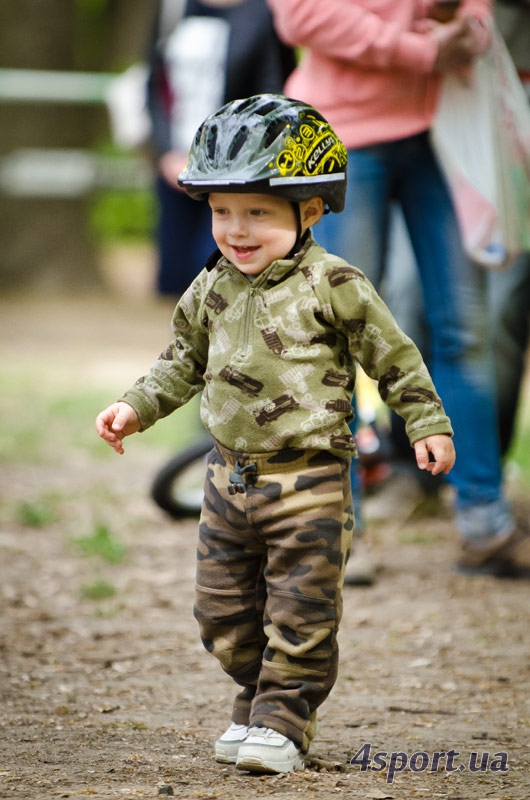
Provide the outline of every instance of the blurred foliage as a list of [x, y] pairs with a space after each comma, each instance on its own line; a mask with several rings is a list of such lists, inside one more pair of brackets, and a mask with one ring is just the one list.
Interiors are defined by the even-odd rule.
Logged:
[[84, 70], [102, 69], [106, 71], [122, 71], [136, 61], [145, 57], [149, 44], [149, 39], [156, 9], [156, 3], [147, 3], [143, 0], [75, 0], [75, 69]]
[[106, 243], [116, 241], [124, 241], [133, 242], [151, 240], [156, 222], [156, 201], [151, 190], [125, 190], [113, 189], [96, 193], [91, 200], [89, 216], [90, 232], [97, 243]]
[[101, 56], [101, 43], [103, 35], [108, 26], [108, 0], [75, 0], [76, 12], [76, 32], [75, 69], [90, 69], [90, 65], [96, 64]]
[[523, 487], [530, 487], [530, 405], [525, 398], [520, 404], [515, 435], [513, 443], [508, 454], [508, 464], [515, 466], [512, 477]]

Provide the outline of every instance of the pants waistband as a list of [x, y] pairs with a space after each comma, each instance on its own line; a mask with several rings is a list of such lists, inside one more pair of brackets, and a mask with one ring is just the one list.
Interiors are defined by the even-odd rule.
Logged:
[[229, 466], [234, 467], [238, 464], [242, 467], [252, 464], [256, 464], [256, 473], [261, 475], [282, 472], [299, 471], [305, 466], [323, 466], [345, 460], [324, 450], [311, 449], [303, 450], [298, 450], [286, 448], [276, 451], [270, 451], [266, 453], [249, 453], [231, 450], [214, 439], [214, 446]]

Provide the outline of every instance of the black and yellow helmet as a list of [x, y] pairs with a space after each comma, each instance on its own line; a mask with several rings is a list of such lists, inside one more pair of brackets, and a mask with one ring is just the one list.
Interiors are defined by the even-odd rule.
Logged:
[[343, 210], [345, 201], [347, 150], [323, 116], [310, 105], [275, 94], [261, 94], [245, 99], [232, 101], [207, 118], [198, 129], [191, 147], [187, 166], [179, 176], [179, 183], [193, 199], [204, 199], [212, 191], [250, 192], [276, 194], [294, 202], [299, 202], [318, 195], [335, 213]]

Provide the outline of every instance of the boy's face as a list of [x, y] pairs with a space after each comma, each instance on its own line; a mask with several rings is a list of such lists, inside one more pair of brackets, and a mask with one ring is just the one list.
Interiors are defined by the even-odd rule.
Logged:
[[243, 273], [249, 275], [259, 275], [272, 261], [284, 258], [294, 246], [297, 236], [297, 222], [292, 204], [287, 199], [264, 194], [232, 193], [210, 193], [209, 201], [212, 211], [212, 233], [218, 247], [223, 255]]

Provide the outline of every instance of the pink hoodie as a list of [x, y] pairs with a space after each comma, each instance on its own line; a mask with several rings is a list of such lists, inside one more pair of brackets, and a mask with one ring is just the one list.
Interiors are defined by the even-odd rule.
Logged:
[[[327, 118], [349, 149], [408, 137], [430, 128], [436, 106], [440, 77], [434, 70], [438, 47], [432, 34], [420, 32], [430, 4], [429, 0], [311, 0], [266, 0], [273, 12], [278, 34], [288, 43], [306, 48], [301, 63], [288, 80], [284, 91], [288, 96], [306, 101], [313, 105]], [[473, 16], [483, 24], [483, 49], [487, 48], [489, 24], [492, 16], [491, 0], [463, 0], [459, 15]]]

